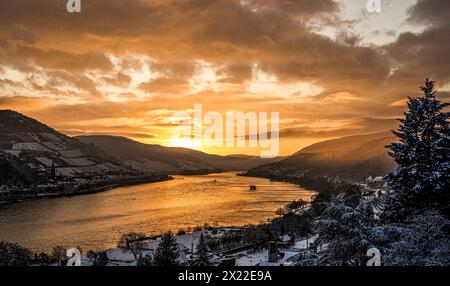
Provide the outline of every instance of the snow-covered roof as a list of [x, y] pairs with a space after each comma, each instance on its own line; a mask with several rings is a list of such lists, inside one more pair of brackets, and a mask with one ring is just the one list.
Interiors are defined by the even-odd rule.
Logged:
[[287, 242], [291, 240], [291, 237], [288, 235], [281, 235], [283, 236], [279, 236], [279, 240], [281, 240], [283, 242]]
[[307, 241], [309, 245], [310, 244], [313, 243], [317, 240], [318, 236], [319, 235], [313, 235], [315, 236], [311, 237], [307, 240], [306, 239], [297, 241], [294, 244], [293, 248], [296, 249], [306, 249], [308, 248]]
[[242, 253], [236, 257], [236, 266], [254, 266], [259, 265], [263, 262], [268, 260], [268, 254], [267, 250], [264, 250], [259, 252], [253, 253]]
[[109, 260], [125, 261], [129, 262], [130, 261], [134, 261], [134, 257], [131, 251], [129, 251], [122, 249], [117, 248], [115, 249], [111, 249], [106, 251]]
[[259, 265], [259, 266], [264, 267], [272, 267], [270, 266], [276, 267], [281, 265], [281, 263], [279, 262], [272, 262], [262, 261]]

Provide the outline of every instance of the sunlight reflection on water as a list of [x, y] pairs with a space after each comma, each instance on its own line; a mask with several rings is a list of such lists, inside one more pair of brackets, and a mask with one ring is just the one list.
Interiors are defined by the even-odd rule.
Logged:
[[[314, 193], [294, 185], [275, 182], [259, 178], [240, 177], [231, 172], [204, 176], [177, 176], [171, 181], [119, 188], [106, 192], [83, 196], [67, 198], [47, 199], [0, 206], [0, 239], [19, 243], [36, 251], [49, 251], [54, 245], [62, 245], [66, 247], [81, 246], [83, 250], [114, 247], [121, 234], [132, 231], [150, 234], [157, 234], [169, 229], [175, 231], [182, 228], [192, 227], [206, 223], [211, 225], [217, 223], [222, 226], [233, 226], [265, 222], [268, 218], [273, 217], [276, 209], [295, 199], [309, 200]], [[257, 191], [249, 191], [249, 185], [257, 185]]]

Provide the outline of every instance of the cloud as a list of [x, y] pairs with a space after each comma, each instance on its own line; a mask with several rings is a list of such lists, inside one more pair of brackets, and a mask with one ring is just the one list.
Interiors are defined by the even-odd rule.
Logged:
[[[353, 76], [379, 79], [381, 74], [387, 71], [386, 64], [370, 49], [347, 47], [321, 36], [310, 33], [305, 25], [297, 20], [321, 14], [337, 13], [338, 9], [335, 1], [325, 0], [313, 0], [283, 1], [279, 0], [251, 1], [244, 5], [238, 0], [212, 0], [148, 1], [134, 0], [130, 1], [104, 0], [89, 1], [85, 3], [84, 12], [79, 15], [66, 14], [58, 1], [44, 0], [29, 1], [19, 0], [13, 4], [8, 2], [1, 3], [0, 9], [8, 15], [0, 20], [5, 32], [10, 27], [17, 26], [18, 19], [22, 19], [20, 25], [37, 39], [35, 45], [19, 45], [14, 54], [15, 58], [21, 57], [26, 60], [30, 59], [46, 67], [75, 70], [94, 68], [105, 70], [111, 66], [102, 53], [120, 54], [133, 49], [139, 53], [151, 55], [158, 62], [188, 60], [192, 62], [201, 59], [212, 64], [251, 65], [256, 61], [260, 61], [269, 68], [280, 73], [280, 77], [288, 79], [298, 76], [314, 77], [321, 73], [323, 78], [341, 79]], [[233, 81], [245, 81], [249, 71], [233, 77]], [[368, 66], [372, 66], [362, 76], [360, 70]], [[296, 15], [296, 18], [286, 17], [287, 13]], [[256, 12], [251, 9], [255, 6], [261, 7]], [[330, 54], [340, 55], [337, 57], [329, 57]]]
[[310, 17], [325, 13], [336, 12], [338, 11], [338, 6], [337, 2], [330, 0], [305, 0], [301, 1], [293, 0], [248, 0], [243, 2], [250, 6], [254, 10], [258, 11], [267, 9], [280, 10], [287, 13], [296, 15], [296, 16], [300, 15]]
[[[93, 0], [83, 1], [83, 13], [71, 15], [65, 11], [65, 0], [16, 0], [0, 2], [0, 107], [18, 109], [62, 130], [77, 130], [88, 133], [109, 132], [149, 140], [166, 137], [173, 126], [167, 119], [171, 114], [154, 114], [152, 110], [188, 111], [196, 103], [203, 103], [205, 110], [223, 113], [230, 111], [281, 111], [283, 135], [287, 138], [326, 138], [392, 128], [391, 120], [402, 115], [404, 97], [419, 95], [418, 87], [427, 76], [436, 79], [441, 87], [450, 82], [450, 33], [448, 1], [420, 0], [407, 12], [408, 5], [387, 3], [386, 14], [408, 18], [408, 25], [398, 24], [389, 27], [390, 22], [377, 29], [373, 23], [388, 16], [360, 14], [362, 5], [346, 0], [347, 6], [331, 0]], [[315, 30], [311, 23], [317, 21], [327, 27], [335, 25], [337, 38]], [[383, 39], [389, 32], [388, 44], [368, 45], [364, 42], [369, 35]], [[346, 8], [355, 12], [358, 17], [348, 20]], [[448, 91], [443, 91], [442, 98], [448, 98]], [[410, 29], [410, 25], [418, 25], [421, 29]], [[296, 150], [295, 142], [287, 150]]]
[[154, 139], [158, 137], [154, 134], [147, 133], [131, 132], [123, 132], [111, 130], [103, 132], [98, 131], [88, 132], [87, 132], [83, 130], [71, 129], [67, 129], [69, 130], [59, 130], [62, 132], [70, 136], [94, 136], [98, 135], [119, 136], [126, 137], [128, 138], [140, 140], [145, 140]]
[[185, 79], [180, 79], [165, 77], [167, 78], [160, 78], [144, 83], [140, 84], [139, 88], [146, 92], [151, 93], [175, 94], [180, 93], [189, 93], [189, 82]]
[[[356, 134], [369, 134], [381, 132], [386, 132], [395, 129], [398, 125], [398, 121], [393, 119], [367, 118], [363, 118], [359, 119], [352, 119], [341, 121], [342, 126], [333, 126], [337, 121], [324, 121], [319, 124], [323, 126], [320, 129], [313, 125], [306, 125], [297, 127], [285, 128], [280, 130], [280, 138], [284, 139], [291, 138], [312, 138], [320, 140], [331, 138], [334, 138], [348, 136]], [[329, 125], [329, 127], [325, 126]]]
[[409, 20], [413, 22], [420, 23], [424, 23], [438, 25], [443, 25], [448, 24], [450, 17], [450, 2], [445, 0], [418, 0], [417, 4], [411, 9], [410, 14]]
[[448, 68], [450, 65], [450, 5], [449, 1], [432, 0], [419, 0], [415, 6], [410, 11], [410, 21], [418, 23], [428, 23], [427, 29], [420, 33], [413, 33], [409, 32], [403, 33], [398, 37], [397, 41], [386, 47], [389, 56], [397, 68], [390, 78], [391, 84], [400, 83], [404, 85], [409, 84], [413, 86], [417, 86], [417, 80], [427, 77], [433, 78], [439, 83], [444, 83], [450, 81], [450, 71]]

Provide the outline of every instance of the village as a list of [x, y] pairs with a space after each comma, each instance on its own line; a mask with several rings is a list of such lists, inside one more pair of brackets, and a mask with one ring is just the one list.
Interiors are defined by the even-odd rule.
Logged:
[[[224, 247], [224, 249], [208, 253], [209, 259], [212, 265], [219, 266], [289, 266], [297, 258], [304, 256], [312, 256], [318, 249], [315, 243], [317, 236], [295, 239], [287, 235], [282, 235], [275, 241], [269, 243], [266, 248], [259, 250], [254, 250], [253, 245], [247, 244], [234, 245], [232, 248]], [[195, 248], [202, 233], [206, 241], [211, 240], [218, 240], [235, 232], [243, 231], [247, 227], [225, 227], [206, 230], [202, 230], [175, 236], [178, 246], [180, 255], [178, 263], [182, 266], [191, 266], [194, 256]], [[107, 266], [136, 266], [137, 262], [133, 255], [132, 251], [119, 248], [114, 248], [106, 251], [108, 262]], [[153, 236], [146, 239], [143, 255], [153, 255], [160, 241], [160, 236]], [[88, 258], [86, 254], [82, 254], [81, 263], [82, 266], [92, 266], [92, 261]]]
[[[326, 249], [327, 245], [319, 242], [319, 235], [315, 233], [297, 236], [286, 234], [280, 235], [263, 245], [257, 244], [245, 238], [257, 228], [253, 225], [236, 227], [212, 227], [206, 224], [202, 227], [197, 227], [192, 230], [180, 230], [174, 236], [179, 251], [178, 266], [195, 266], [198, 245], [202, 236], [208, 249], [207, 255], [210, 265], [230, 267], [235, 266], [293, 266], [304, 260], [313, 261], [318, 261], [322, 250]], [[103, 252], [106, 256], [105, 266], [136, 266], [140, 265], [133, 250], [118, 247], [109, 249]], [[386, 195], [386, 182], [382, 176], [374, 178], [368, 177], [365, 184], [360, 184], [362, 199], [368, 200]], [[142, 236], [135, 240], [127, 241], [127, 244], [140, 243], [140, 257], [153, 257], [160, 243], [162, 235]], [[284, 207], [283, 216], [289, 214], [289, 208], [292, 212], [290, 214], [297, 217], [301, 217], [311, 210], [309, 204], [300, 201], [294, 202]], [[81, 253], [81, 266], [91, 266], [96, 265], [92, 258], [92, 253]], [[281, 216], [278, 218], [268, 219], [268, 224], [276, 224], [285, 219]], [[256, 190], [257, 186], [251, 185], [249, 189]]]
[[[147, 183], [169, 180], [170, 176], [148, 172], [142, 172], [131, 168], [115, 160], [93, 146], [84, 144], [79, 141], [47, 128], [32, 121], [32, 127], [24, 127], [14, 130], [0, 138], [0, 160], [3, 164], [0, 170], [5, 176], [0, 182], [0, 202], [11, 202], [31, 199], [95, 193], [107, 190], [119, 186]], [[16, 125], [25, 124], [27, 119], [16, 113], [10, 112], [5, 120], [14, 121]], [[14, 173], [26, 174], [26, 179], [15, 178]]]

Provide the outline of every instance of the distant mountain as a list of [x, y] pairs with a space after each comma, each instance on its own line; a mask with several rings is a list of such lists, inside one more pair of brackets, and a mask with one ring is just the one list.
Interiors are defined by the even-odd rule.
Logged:
[[260, 157], [241, 155], [222, 156], [207, 154], [203, 152], [185, 148], [166, 147], [159, 145], [144, 144], [124, 137], [106, 136], [78, 136], [76, 138], [83, 142], [100, 148], [108, 154], [118, 160], [134, 168], [141, 170], [164, 172], [174, 174], [187, 174], [206, 173], [222, 171], [238, 171], [250, 169], [259, 165], [274, 162], [274, 159], [261, 159]]
[[384, 132], [375, 134], [352, 136], [317, 143], [303, 149], [281, 161], [271, 164], [257, 167], [249, 171], [248, 174], [268, 177], [273, 176], [299, 176], [316, 177], [323, 176], [361, 182], [370, 176], [383, 176], [395, 168], [395, 163], [388, 155], [385, 146], [395, 141], [394, 135], [389, 132]]
[[83, 143], [76, 139], [65, 135], [33, 119], [14, 111], [0, 109], [0, 193], [10, 193], [12, 189], [21, 192], [29, 192], [38, 193], [44, 190], [52, 192], [63, 192], [70, 193], [79, 188], [96, 185], [105, 185], [135, 178], [152, 175], [133, 169], [110, 156], [100, 149]]

